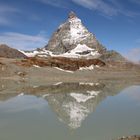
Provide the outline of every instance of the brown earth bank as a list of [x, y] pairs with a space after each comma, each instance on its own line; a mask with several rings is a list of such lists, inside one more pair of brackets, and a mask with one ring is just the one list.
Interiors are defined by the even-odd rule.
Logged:
[[31, 67], [35, 65], [39, 66], [40, 67], [46, 67], [44, 66], [53, 67], [57, 67], [66, 70], [74, 71], [78, 70], [82, 67], [88, 67], [92, 65], [97, 66], [101, 68], [101, 67], [106, 69], [119, 70], [127, 70], [136, 69], [140, 69], [140, 65], [132, 63], [133, 62], [125, 61], [107, 61], [105, 62], [99, 59], [85, 59], [81, 58], [79, 59], [75, 58], [57, 57], [39, 58], [41, 57], [33, 57], [31, 58], [23, 59], [20, 61], [15, 62], [16, 65], [18, 65], [26, 67]]
[[48, 66], [51, 67], [57, 67], [62, 69], [67, 70], [75, 71], [82, 67], [88, 67], [92, 65], [103, 67], [101, 66], [105, 66], [105, 62], [102, 61], [98, 59], [76, 59], [72, 58], [58, 57], [52, 57], [44, 58], [40, 58], [32, 57], [34, 58], [30, 58], [19, 61], [21, 62], [16, 62], [15, 64], [23, 66], [27, 66], [30, 67], [34, 65], [36, 65], [42, 67]]
[[[0, 58], [0, 79], [6, 79], [19, 80], [30, 81], [38, 83], [59, 82], [80, 82], [82, 81], [87, 82], [85, 81], [91, 82], [97, 80], [108, 79], [112, 79], [116, 80], [120, 79], [133, 80], [137, 79], [140, 80], [140, 66], [129, 63], [128, 64], [116, 63], [111, 62], [107, 64], [105, 64], [100, 61], [91, 60], [87, 60], [87, 66], [89, 66], [89, 64], [97, 63], [102, 66], [96, 67], [92, 70], [76, 70], [77, 68], [81, 66], [85, 66], [86, 62], [83, 62], [83, 60], [78, 60], [80, 61], [76, 62], [73, 60], [65, 59], [63, 63], [61, 58], [58, 59], [54, 58], [50, 58], [46, 59], [42, 58], [20, 59], [16, 59]], [[62, 68], [64, 67], [64, 65], [66, 70], [74, 70], [72, 71], [65, 71], [60, 69], [55, 68], [57, 67]], [[73, 62], [76, 67], [72, 68], [71, 67], [73, 67]], [[70, 64], [66, 63], [70, 62]], [[71, 69], [67, 69], [70, 67]]]

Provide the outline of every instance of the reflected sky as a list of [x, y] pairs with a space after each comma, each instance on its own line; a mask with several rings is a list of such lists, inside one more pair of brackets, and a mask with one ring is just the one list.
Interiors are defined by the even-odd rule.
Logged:
[[[12, 139], [16, 140], [29, 139], [39, 140], [38, 139], [44, 140], [46, 139], [69, 140], [86, 140], [111, 140], [118, 137], [125, 135], [129, 135], [140, 134], [140, 104], [139, 100], [140, 90], [140, 86], [131, 86], [123, 88], [115, 84], [109, 83], [97, 83], [59, 83], [51, 85], [30, 87], [26, 88], [26, 91], [31, 91], [23, 94], [23, 92], [17, 94], [16, 96], [3, 100], [0, 101], [0, 139], [5, 140]], [[115, 89], [113, 93], [111, 92]]]

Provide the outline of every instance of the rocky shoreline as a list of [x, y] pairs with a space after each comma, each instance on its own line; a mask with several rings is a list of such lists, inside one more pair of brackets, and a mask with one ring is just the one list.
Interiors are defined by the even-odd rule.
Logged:
[[[87, 62], [81, 60], [77, 61], [69, 60], [68, 61], [57, 60], [52, 58], [48, 62], [48, 60], [39, 59], [34, 61], [34, 58], [33, 60], [29, 59], [16, 59], [0, 58], [0, 77], [1, 79], [5, 78], [22, 80], [22, 79], [27, 80], [39, 81], [39, 83], [41, 78], [44, 82], [48, 82], [52, 81], [57, 82], [71, 82], [76, 81], [74, 82], [87, 81], [93, 81], [99, 79], [125, 79], [129, 80], [136, 79], [140, 79], [140, 69], [138, 65], [137, 67], [130, 65], [124, 65], [120, 64], [114, 65], [116, 64], [111, 65], [111, 64], [103, 66], [100, 66], [103, 63], [98, 62], [99, 67], [94, 66], [93, 69], [89, 69], [85, 67], [85, 69], [77, 69], [83, 66], [88, 62], [88, 67], [89, 65], [88, 59]], [[73, 67], [72, 63], [77, 64], [77, 67]], [[94, 62], [95, 64], [95, 61], [90, 62]], [[69, 62], [69, 61], [70, 61], [70, 65]]]
[[[133, 81], [137, 79], [138, 81], [140, 78], [140, 71], [139, 67], [134, 67], [130, 65], [124, 66], [126, 65], [121, 66], [120, 64], [114, 65], [115, 66], [108, 64], [110, 65], [101, 66], [97, 67], [93, 67], [93, 69], [81, 69], [77, 70], [76, 71], [77, 67], [75, 67], [75, 71], [71, 71], [73, 67], [66, 61], [64, 62], [60, 60], [58, 61], [55, 59], [51, 60], [51, 64], [49, 65], [53, 64], [53, 66], [46, 66], [46, 62], [48, 65], [48, 60], [42, 61], [44, 60], [39, 60], [34, 62], [33, 60], [15, 59], [0, 58], [0, 79], [12, 79], [18, 81], [18, 80], [31, 81], [40, 83], [42, 80], [42, 83], [55, 82], [79, 82], [83, 81], [86, 82], [90, 82], [103, 79], [110, 79], [119, 80], [121, 79], [129, 81], [129, 80]], [[73, 63], [77, 63], [78, 67], [83, 65], [83, 62], [79, 60], [79, 64], [76, 62]], [[61, 67], [57, 67], [57, 61], [60, 66]], [[65, 68], [65, 69], [62, 68], [66, 67]]]
[[[3, 94], [2, 98], [3, 100], [9, 98], [9, 97], [19, 95], [14, 92], [20, 93], [25, 90], [29, 91], [24, 93], [31, 93], [35, 94], [36, 92], [34, 91], [41, 91], [41, 93], [45, 92], [46, 94], [46, 89], [45, 85], [48, 84], [53, 84], [51, 83], [55, 84], [49, 88], [47, 87], [48, 92], [53, 89], [54, 93], [59, 91], [58, 90], [57, 86], [61, 87], [60, 83], [67, 82], [71, 83], [73, 82], [84, 82], [89, 84], [98, 83], [104, 83], [106, 84], [101, 84], [100, 88], [101, 87], [104, 88], [104, 85], [109, 85], [109, 87], [112, 87], [111, 93], [114, 93], [115, 89], [118, 89], [122, 87], [120, 86], [126, 87], [130, 85], [140, 85], [140, 71], [139, 67], [134, 67], [131, 65], [126, 65], [128, 66], [123, 65], [123, 68], [121, 65], [117, 64], [117, 66], [114, 65], [110, 66], [111, 64], [100, 67], [90, 70], [79, 70], [68, 72], [69, 71], [64, 71], [57, 69], [54, 67], [44, 65], [44, 64], [43, 60], [35, 61], [35, 62], [31, 59], [14, 59], [0, 58], [0, 91], [4, 93], [11, 93], [9, 94]], [[117, 140], [140, 140], [140, 136], [138, 135], [132, 135], [134, 136], [129, 136], [116, 139]], [[84, 86], [78, 85], [79, 89], [82, 90], [86, 88]], [[54, 59], [52, 58], [51, 62], [57, 64], [56, 62], [56, 58]], [[110, 79], [114, 85], [118, 87], [114, 87], [110, 84]], [[71, 84], [67, 86], [65, 86], [66, 90], [69, 87], [74, 90], [74, 89], [70, 87]], [[62, 85], [62, 91], [59, 92], [66, 91], [63, 89], [64, 85]], [[97, 84], [96, 88], [98, 89], [99, 85], [100, 84]], [[88, 90], [90, 86], [88, 84]], [[60, 61], [58, 61], [62, 63], [64, 62]], [[32, 87], [27, 87], [30, 85]], [[8, 88], [7, 86], [12, 86]], [[25, 64], [29, 64], [28, 66]], [[75, 89], [77, 90], [77, 86]], [[108, 94], [108, 89], [107, 91]]]
[[116, 140], [140, 140], [140, 135], [134, 135], [132, 136], [123, 137], [118, 139]]

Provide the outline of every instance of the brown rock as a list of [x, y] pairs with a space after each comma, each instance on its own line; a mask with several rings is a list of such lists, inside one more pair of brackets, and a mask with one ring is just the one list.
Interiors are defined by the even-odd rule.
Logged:
[[76, 71], [77, 70], [81, 67], [88, 67], [92, 65], [103, 66], [106, 64], [102, 61], [98, 59], [76, 59], [72, 58], [58, 57], [50, 57], [48, 58], [30, 58], [26, 59], [16, 62], [14, 62], [18, 65], [26, 66], [31, 67], [29, 66], [37, 65], [41, 67], [48, 66], [52, 67], [56, 67], [66, 70]]
[[9, 47], [9, 46], [3, 44], [1, 45], [0, 46], [0, 57], [11, 58], [25, 58], [28, 57], [24, 55], [24, 54], [17, 50]]

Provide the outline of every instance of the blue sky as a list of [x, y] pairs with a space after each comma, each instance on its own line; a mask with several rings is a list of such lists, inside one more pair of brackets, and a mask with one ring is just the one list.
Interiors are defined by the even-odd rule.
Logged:
[[106, 47], [109, 49], [113, 49], [130, 58], [134, 60], [140, 60], [140, 0], [0, 0], [0, 43], [4, 43], [10, 45], [8, 46], [14, 47], [18, 49], [22, 49], [29, 50], [39, 47], [43, 47], [47, 42], [53, 33], [61, 23], [65, 22], [70, 11], [74, 11], [77, 15], [82, 21], [85, 26], [89, 29], [89, 31], [95, 34], [97, 39]]

